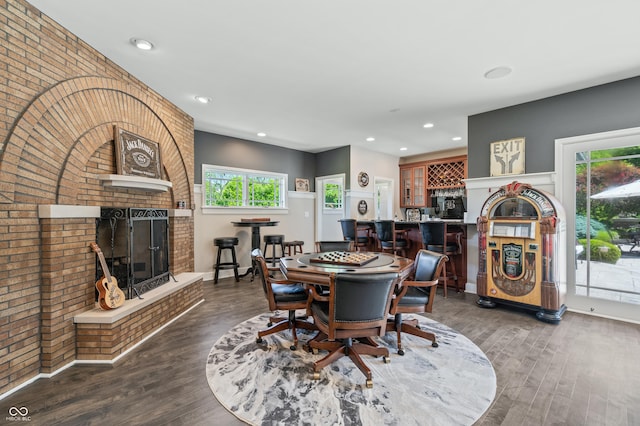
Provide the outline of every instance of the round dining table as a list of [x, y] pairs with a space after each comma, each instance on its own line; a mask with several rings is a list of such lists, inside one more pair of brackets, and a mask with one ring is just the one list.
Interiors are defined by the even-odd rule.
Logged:
[[[280, 258], [280, 271], [290, 280], [311, 284], [328, 285], [331, 273], [366, 274], [395, 272], [399, 274], [399, 280], [403, 281], [411, 271], [414, 260], [387, 253], [371, 252], [326, 252], [322, 253], [306, 253]], [[331, 257], [328, 253], [337, 255]]]

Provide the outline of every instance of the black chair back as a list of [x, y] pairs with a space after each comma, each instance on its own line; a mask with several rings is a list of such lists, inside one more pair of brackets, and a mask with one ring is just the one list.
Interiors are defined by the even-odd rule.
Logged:
[[398, 277], [398, 273], [386, 273], [384, 274], [338, 274], [335, 277], [334, 299], [333, 321], [340, 323], [367, 322], [386, 320], [395, 283]]
[[340, 241], [320, 241], [316, 242], [316, 251], [319, 252], [342, 251], [348, 252], [353, 251], [353, 241], [347, 240]]
[[444, 223], [432, 221], [433, 222], [420, 222], [419, 226], [421, 234], [423, 246], [426, 250], [429, 245], [440, 245], [444, 244], [445, 238], [445, 227]]
[[425, 250], [419, 250], [414, 263], [414, 274], [413, 281], [432, 281], [438, 279], [439, 268], [440, 264], [448, 258], [443, 254]]
[[378, 220], [374, 222], [376, 234], [377, 238], [381, 241], [394, 241], [394, 220]]
[[340, 219], [341, 227], [344, 239], [348, 241], [356, 241], [357, 235], [357, 223], [355, 219]]
[[461, 249], [457, 241], [448, 240], [445, 230], [446, 228], [445, 223], [436, 221], [420, 222], [419, 225], [424, 249], [447, 254], [459, 253]]

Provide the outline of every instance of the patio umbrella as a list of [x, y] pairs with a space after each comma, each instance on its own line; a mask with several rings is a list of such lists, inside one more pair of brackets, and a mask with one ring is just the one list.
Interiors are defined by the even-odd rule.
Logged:
[[640, 180], [639, 180], [623, 185], [610, 188], [606, 190], [591, 196], [592, 199], [601, 199], [624, 198], [636, 197], [640, 196]]

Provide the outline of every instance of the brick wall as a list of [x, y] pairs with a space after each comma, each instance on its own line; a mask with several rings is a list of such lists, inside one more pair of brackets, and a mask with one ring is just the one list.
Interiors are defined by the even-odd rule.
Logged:
[[181, 314], [196, 301], [203, 300], [203, 292], [202, 279], [172, 294], [170, 298], [165, 298], [146, 307], [113, 323], [105, 324], [93, 324], [85, 323], [77, 324], [77, 358], [81, 360], [113, 360], [139, 342], [159, 327]]
[[[0, 177], [0, 395], [41, 373], [52, 373], [77, 358], [73, 315], [93, 308], [95, 258], [88, 245], [96, 239], [94, 219], [38, 219], [38, 206], [56, 204], [86, 206], [174, 208], [176, 200], [185, 200], [189, 209], [193, 206], [193, 119], [26, 2], [21, 0], [0, 0]], [[104, 187], [97, 176], [116, 173], [113, 138], [114, 124], [158, 143], [161, 147], [164, 179], [173, 182], [170, 192], [160, 192]], [[173, 274], [193, 271], [193, 217], [171, 218], [171, 265]]]

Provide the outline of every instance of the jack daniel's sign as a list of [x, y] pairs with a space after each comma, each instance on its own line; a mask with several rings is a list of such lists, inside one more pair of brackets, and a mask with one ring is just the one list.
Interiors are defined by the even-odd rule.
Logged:
[[162, 167], [159, 144], [122, 129], [114, 125], [114, 133], [116, 156], [116, 165], [118, 174], [145, 177], [155, 179], [162, 179]]

